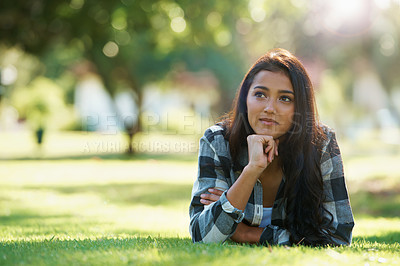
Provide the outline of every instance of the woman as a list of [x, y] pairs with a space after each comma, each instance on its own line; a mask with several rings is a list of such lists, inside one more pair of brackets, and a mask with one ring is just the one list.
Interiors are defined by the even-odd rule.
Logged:
[[190, 209], [190, 232], [194, 242], [223, 242], [228, 239], [241, 243], [282, 244], [301, 244], [314, 246], [323, 245], [350, 245], [354, 223], [344, 178], [341, 156], [334, 133], [327, 127], [318, 123], [312, 84], [304, 68], [298, 59], [285, 49], [274, 49], [258, 59], [245, 76], [235, 100], [234, 109], [225, 120], [207, 129], [200, 141], [198, 177], [193, 187]]

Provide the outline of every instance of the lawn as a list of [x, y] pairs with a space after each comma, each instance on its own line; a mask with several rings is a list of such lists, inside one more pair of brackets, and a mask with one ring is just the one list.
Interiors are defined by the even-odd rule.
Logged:
[[[220, 244], [192, 244], [188, 231], [188, 209], [192, 184], [197, 172], [195, 151], [188, 150], [186, 154], [150, 151], [130, 157], [115, 148], [124, 146], [119, 144], [111, 146], [115, 150], [91, 151], [86, 147], [95, 147], [97, 141], [104, 140], [104, 135], [67, 135], [48, 136], [49, 146], [39, 153], [28, 153], [35, 148], [24, 136], [3, 135], [0, 147], [2, 151], [0, 165], [0, 265], [110, 264], [169, 265], [216, 265], [224, 263], [232, 265], [261, 264], [280, 264], [284, 265], [303, 264], [342, 265], [351, 264], [366, 265], [385, 264], [389, 265], [400, 264], [399, 252], [400, 247], [400, 153], [395, 148], [388, 152], [366, 156], [362, 149], [355, 151], [350, 144], [342, 142], [349, 190], [356, 222], [352, 247], [319, 248], [295, 247], [262, 247], [230, 243]], [[107, 136], [107, 143], [123, 143], [121, 136]], [[168, 139], [161, 139], [171, 147], [176, 147], [177, 140], [172, 136]], [[143, 141], [149, 143], [159, 136], [144, 136]], [[180, 138], [190, 144], [191, 140]]]

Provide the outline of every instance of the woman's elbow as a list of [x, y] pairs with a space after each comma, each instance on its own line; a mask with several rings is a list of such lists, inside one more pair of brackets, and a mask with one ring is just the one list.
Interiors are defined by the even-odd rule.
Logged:
[[229, 237], [229, 235], [226, 235], [222, 233], [214, 226], [211, 230], [204, 234], [201, 234], [200, 229], [195, 227], [190, 227], [190, 232], [193, 244], [194, 243], [222, 243], [226, 241]]

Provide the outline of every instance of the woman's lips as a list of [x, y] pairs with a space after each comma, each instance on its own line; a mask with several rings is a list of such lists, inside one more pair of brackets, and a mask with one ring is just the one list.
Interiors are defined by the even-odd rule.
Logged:
[[262, 124], [269, 126], [278, 125], [280, 124], [276, 121], [272, 119], [266, 118], [262, 118], [260, 119], [259, 119], [261, 123], [264, 123]]

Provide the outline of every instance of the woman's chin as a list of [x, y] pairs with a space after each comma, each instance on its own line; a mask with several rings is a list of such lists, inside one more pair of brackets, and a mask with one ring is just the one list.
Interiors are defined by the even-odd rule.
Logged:
[[283, 135], [279, 132], [274, 130], [258, 130], [254, 132], [258, 135], [264, 135], [271, 136], [275, 139], [276, 139]]

